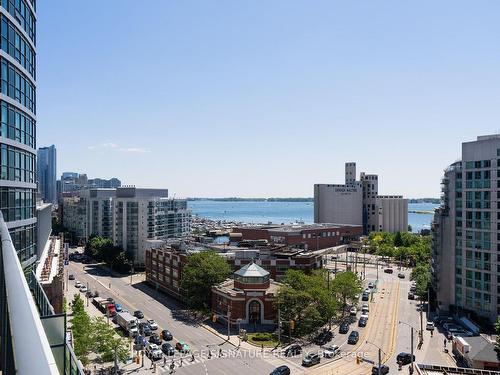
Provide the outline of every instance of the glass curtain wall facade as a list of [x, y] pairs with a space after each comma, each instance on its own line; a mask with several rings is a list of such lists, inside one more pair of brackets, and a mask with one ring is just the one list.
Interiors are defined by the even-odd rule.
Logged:
[[29, 268], [36, 260], [36, 163], [36, 0], [0, 0], [0, 208], [9, 229], [15, 247], [24, 268]]

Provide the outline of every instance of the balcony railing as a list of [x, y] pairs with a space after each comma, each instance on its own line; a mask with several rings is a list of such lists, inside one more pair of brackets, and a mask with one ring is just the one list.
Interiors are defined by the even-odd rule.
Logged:
[[59, 371], [35, 303], [5, 222], [0, 213], [0, 238], [2, 242], [1, 248], [0, 267], [0, 369], [4, 375], [15, 374], [26, 374], [59, 375]]

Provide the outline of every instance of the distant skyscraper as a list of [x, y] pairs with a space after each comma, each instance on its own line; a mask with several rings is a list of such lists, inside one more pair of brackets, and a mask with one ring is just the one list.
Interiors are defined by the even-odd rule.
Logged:
[[3, 216], [9, 227], [14, 246], [24, 267], [30, 267], [36, 260], [36, 218], [35, 199], [37, 187], [36, 182], [36, 77], [35, 71], [36, 51], [36, 38], [35, 34], [36, 16], [32, 1], [3, 1], [0, 7], [1, 21], [1, 48], [0, 63], [1, 67], [0, 104], [0, 149], [0, 206]]
[[37, 154], [37, 166], [38, 188], [42, 199], [46, 202], [51, 203], [57, 203], [56, 181], [57, 179], [56, 174], [57, 164], [56, 149], [54, 145], [51, 146], [39, 148]]

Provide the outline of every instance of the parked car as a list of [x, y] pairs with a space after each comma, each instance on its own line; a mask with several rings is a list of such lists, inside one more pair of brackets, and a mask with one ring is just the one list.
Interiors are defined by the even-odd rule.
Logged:
[[369, 301], [369, 293], [365, 293], [367, 292], [363, 293], [362, 297], [362, 301]]
[[384, 271], [385, 273], [392, 274], [394, 272], [392, 268], [386, 268]]
[[361, 316], [358, 322], [358, 326], [361, 327], [366, 327], [368, 319], [366, 317], [362, 316]]
[[162, 341], [158, 334], [154, 333], [149, 337], [149, 342], [153, 343], [157, 345], [161, 345], [162, 343]]
[[331, 341], [333, 337], [333, 333], [330, 331], [323, 331], [317, 336], [315, 340], [315, 344], [318, 345], [322, 346], [326, 344], [327, 342]]
[[363, 314], [367, 313], [365, 314], [369, 313], [369, 304], [366, 303], [362, 305], [362, 309], [361, 310]]
[[384, 375], [389, 374], [390, 368], [386, 365], [382, 365], [380, 368], [380, 373], [378, 367], [379, 366], [373, 366], [372, 369], [372, 375]]
[[427, 321], [426, 327], [426, 331], [427, 330], [431, 331], [434, 330], [435, 326], [433, 322], [429, 321]]
[[416, 286], [414, 285], [413, 284], [410, 288], [410, 292], [416, 293]]
[[88, 290], [86, 285], [81, 285], [79, 289], [81, 291], [79, 292], [86, 293]]
[[408, 294], [408, 298], [409, 300], [413, 300], [415, 299], [415, 295], [414, 293], [410, 291]]
[[80, 288], [82, 284], [78, 281], [76, 281], [74, 285], [76, 288]]
[[122, 304], [116, 303], [115, 304], [115, 308], [117, 312], [121, 312], [123, 309], [121, 305]]
[[173, 336], [170, 331], [169, 331], [165, 329], [161, 331], [161, 336], [163, 340], [168, 341], [169, 341], [173, 339]]
[[290, 375], [290, 369], [288, 366], [284, 365], [278, 367], [271, 372], [270, 375]]
[[342, 323], [339, 328], [339, 333], [342, 334], [347, 334], [349, 332], [349, 328], [350, 328], [348, 323]]
[[[411, 363], [412, 361], [412, 356], [410, 353], [402, 352], [398, 354], [396, 360], [397, 362], [403, 364], [401, 365], [406, 365]], [[415, 357], [413, 354], [413, 361], [415, 361]]]
[[369, 282], [368, 284], [368, 288], [373, 289], [374, 287], [374, 283], [373, 282]]
[[302, 365], [306, 367], [310, 367], [312, 366], [320, 363], [321, 359], [319, 355], [320, 354], [312, 353], [310, 354], [308, 354], [302, 361]]
[[348, 338], [348, 344], [354, 345], [357, 344], [357, 343], [359, 339], [359, 332], [355, 331], [352, 331]]
[[148, 323], [146, 322], [140, 322], [138, 326], [139, 328], [139, 333], [145, 336], [149, 336], [153, 333], [152, 332], [150, 328]]
[[93, 295], [92, 291], [88, 290], [85, 294], [86, 297], [88, 298], [92, 298], [94, 297], [94, 293]]
[[156, 330], [158, 329], [158, 325], [155, 321], [154, 319], [148, 319], [147, 321], [149, 325], [151, 330]]
[[189, 345], [182, 341], [178, 341], [180, 342], [177, 342], [175, 347], [179, 352], [183, 353], [187, 353], [191, 350], [190, 349]]
[[68, 279], [71, 280], [75, 280], [75, 276], [73, 274], [69, 274]]
[[350, 310], [350, 314], [351, 316], [355, 316], [357, 313], [357, 309], [354, 305]]
[[340, 353], [340, 347], [337, 345], [331, 345], [325, 349], [323, 353], [325, 358], [332, 358], [338, 354]]
[[137, 318], [139, 319], [143, 319], [144, 317], [144, 315], [142, 311], [138, 310], [136, 310], [133, 315]]
[[285, 349], [284, 352], [285, 357], [295, 356], [296, 355], [301, 354], [302, 350], [302, 347], [298, 344], [292, 344]]

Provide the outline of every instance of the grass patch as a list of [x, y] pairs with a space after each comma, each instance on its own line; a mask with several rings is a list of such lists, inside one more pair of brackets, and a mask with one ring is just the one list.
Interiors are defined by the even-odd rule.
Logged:
[[249, 333], [248, 336], [248, 342], [253, 345], [260, 347], [273, 348], [277, 346], [278, 344], [278, 339], [276, 335], [272, 333]]

